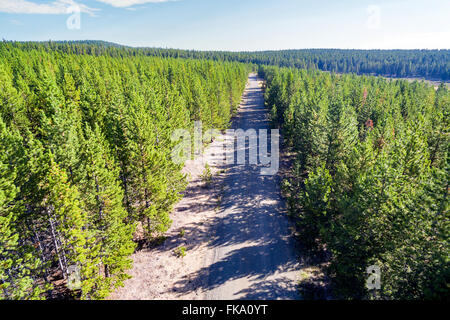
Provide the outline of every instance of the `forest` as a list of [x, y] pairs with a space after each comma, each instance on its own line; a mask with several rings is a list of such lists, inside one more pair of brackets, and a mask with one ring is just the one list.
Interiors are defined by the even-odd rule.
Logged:
[[203, 51], [155, 48], [134, 48], [103, 41], [59, 41], [55, 42], [30, 43], [8, 42], [12, 45], [25, 48], [44, 48], [48, 50], [79, 54], [101, 55], [106, 54], [113, 56], [137, 56], [141, 55], [178, 58], [199, 59], [205, 59], [219, 61], [235, 61], [260, 65], [272, 65], [282, 67], [292, 67], [302, 69], [314, 69], [336, 73], [350, 73], [402, 78], [424, 78], [432, 80], [450, 81], [450, 50], [446, 49], [436, 50], [365, 50], [337, 49], [312, 49], [290, 50], [247, 52]]
[[[313, 251], [326, 252], [329, 260], [326, 269], [334, 297], [345, 299], [448, 299], [450, 274], [448, 253], [449, 223], [449, 135], [450, 91], [443, 83], [436, 89], [426, 83], [401, 80], [389, 81], [384, 78], [358, 74], [378, 74], [402, 77], [419, 76], [449, 80], [449, 50], [342, 50], [326, 49], [248, 53], [210, 52], [126, 47], [99, 41], [25, 43], [4, 41], [0, 46], [0, 299], [104, 299], [128, 278], [127, 271], [132, 265], [131, 257], [140, 241], [150, 242], [162, 236], [171, 225], [170, 212], [187, 185], [187, 177], [181, 173], [182, 165], [170, 161], [174, 144], [170, 137], [177, 128], [194, 128], [194, 121], [202, 121], [204, 130], [228, 128], [240, 102], [250, 72], [258, 65], [258, 74], [266, 80], [265, 101], [272, 125], [281, 130], [285, 146], [295, 157], [282, 185], [290, 214], [297, 222], [301, 242]], [[381, 290], [371, 291], [366, 288], [366, 267], [379, 265], [383, 275]], [[81, 280], [78, 290], [67, 290], [69, 268], [79, 267]]]
[[[186, 176], [181, 173], [182, 165], [171, 162], [171, 153], [174, 143], [171, 139], [172, 132], [179, 128], [193, 128], [194, 121], [201, 120], [205, 130], [209, 128], [226, 129], [239, 103], [251, 67], [235, 62], [219, 62], [165, 58], [78, 54], [47, 49], [43, 46], [30, 44], [18, 46], [3, 42], [0, 49], [0, 299], [53, 299], [58, 298], [103, 299], [129, 277], [125, 271], [131, 267], [130, 255], [134, 252], [138, 241], [151, 241], [165, 232], [171, 224], [169, 213], [186, 185]], [[70, 291], [66, 289], [68, 270], [74, 266], [79, 268], [80, 283], [74, 284], [78, 289]]]
[[143, 49], [144, 51], [156, 55], [192, 58], [196, 57], [243, 62], [261, 65], [273, 65], [281, 67], [292, 67], [302, 69], [315, 69], [337, 73], [344, 73], [367, 74], [401, 78], [416, 77], [446, 81], [450, 80], [450, 50], [356, 50], [334, 49], [313, 49], [291, 50], [248, 52], [201, 52], [181, 50], [155, 49]]
[[[294, 155], [292, 167], [282, 186], [287, 198], [290, 214], [296, 219], [301, 241], [314, 252], [325, 252], [329, 255], [326, 273], [330, 280], [334, 297], [344, 299], [448, 299], [450, 274], [449, 261], [449, 198], [449, 134], [450, 92], [443, 84], [436, 90], [427, 84], [400, 80], [391, 82], [379, 77], [331, 74], [317, 71], [261, 66], [259, 72], [267, 81], [266, 102], [274, 126], [281, 128], [286, 144]], [[382, 273], [381, 290], [367, 290], [366, 285], [366, 267], [378, 265]]]

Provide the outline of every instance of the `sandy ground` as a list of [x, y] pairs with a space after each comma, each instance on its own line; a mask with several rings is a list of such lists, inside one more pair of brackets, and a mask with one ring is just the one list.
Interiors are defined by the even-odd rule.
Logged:
[[[133, 267], [128, 273], [132, 278], [126, 281], [124, 286], [111, 295], [109, 299], [131, 300], [147, 300], [152, 299], [165, 300], [182, 299], [189, 300], [204, 299], [204, 284], [207, 280], [207, 273], [195, 279], [190, 279], [187, 275], [197, 273], [204, 267], [207, 254], [211, 237], [211, 229], [219, 207], [222, 176], [225, 172], [217, 155], [223, 146], [219, 137], [207, 147], [203, 156], [195, 161], [191, 160], [187, 161], [183, 170], [189, 177], [189, 184], [184, 193], [184, 197], [175, 206], [171, 216], [173, 223], [166, 235], [166, 240], [160, 245], [156, 247], [139, 251], [132, 255]], [[204, 172], [206, 163], [209, 164], [212, 175], [212, 182], [208, 185], [201, 177]], [[174, 251], [181, 247], [185, 247], [186, 255], [182, 258]]]
[[[166, 235], [166, 239], [161, 245], [136, 252], [132, 257], [135, 266], [128, 272], [132, 278], [126, 281], [124, 286], [111, 295], [109, 299], [181, 299], [185, 300], [210, 299], [299, 299], [296, 285], [299, 275], [299, 265], [290, 224], [286, 216], [279, 188], [279, 176], [261, 176], [258, 165], [235, 165], [225, 166], [222, 161], [224, 136], [219, 136], [206, 149], [202, 158], [186, 163], [184, 170], [190, 177], [190, 182], [183, 198], [175, 207], [171, 216], [173, 223]], [[233, 122], [233, 128], [251, 129], [269, 128], [260, 81], [255, 74], [251, 73], [237, 117]], [[206, 162], [210, 165], [213, 176], [212, 182], [208, 187], [201, 177]], [[174, 250], [180, 247], [186, 247], [185, 257], [179, 257]]]

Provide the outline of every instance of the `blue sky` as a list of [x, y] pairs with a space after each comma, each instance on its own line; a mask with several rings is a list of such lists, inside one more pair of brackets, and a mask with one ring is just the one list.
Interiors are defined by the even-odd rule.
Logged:
[[9, 40], [105, 40], [127, 45], [207, 50], [255, 50], [309, 48], [352, 48], [373, 49], [450, 48], [450, 0], [369, 1], [361, 0], [206, 0], [0, 0], [0, 37]]

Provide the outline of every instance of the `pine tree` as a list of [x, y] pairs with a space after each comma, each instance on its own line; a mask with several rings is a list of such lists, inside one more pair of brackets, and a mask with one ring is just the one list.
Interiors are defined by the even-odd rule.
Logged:
[[77, 188], [71, 185], [68, 181], [67, 174], [55, 162], [52, 155], [48, 154], [48, 167], [46, 176], [41, 182], [39, 187], [46, 195], [41, 204], [44, 210], [50, 231], [55, 250], [56, 259], [63, 276], [67, 281], [68, 275], [68, 268], [71, 266], [77, 266], [81, 271], [82, 282], [81, 286], [82, 298], [91, 298], [92, 278], [95, 275], [98, 261], [89, 258], [89, 251], [93, 243], [89, 236], [89, 230], [86, 230], [87, 220], [87, 215], [80, 207], [80, 196]]
[[168, 209], [163, 202], [167, 193], [167, 179], [164, 174], [166, 167], [164, 155], [157, 147], [157, 136], [152, 117], [143, 107], [144, 102], [137, 102], [128, 110], [126, 151], [128, 156], [128, 162], [129, 166], [127, 170], [130, 174], [129, 179], [129, 197], [134, 210], [133, 220], [142, 222], [147, 236], [149, 236], [154, 233], [161, 233], [167, 230], [171, 222], [168, 216]]
[[123, 206], [123, 191], [120, 185], [118, 168], [110, 154], [109, 148], [97, 125], [93, 131], [87, 125], [86, 130], [86, 138], [83, 144], [82, 159], [84, 163], [84, 171], [86, 175], [81, 183], [81, 187], [84, 209], [88, 214], [88, 228], [94, 243], [90, 250], [89, 255], [99, 259], [99, 264], [102, 269], [94, 281], [92, 297], [103, 298], [114, 289], [122, 284], [124, 279], [128, 278], [125, 272], [131, 265], [131, 261], [128, 257], [133, 253], [135, 245], [132, 240], [134, 228], [132, 224], [126, 224], [127, 213]]
[[16, 200], [18, 189], [15, 184], [17, 173], [15, 166], [18, 162], [17, 155], [17, 151], [20, 147], [21, 141], [20, 135], [15, 131], [8, 130], [0, 116], [0, 232], [0, 299], [40, 299], [43, 288], [38, 286], [35, 280], [36, 272], [40, 264], [40, 260], [29, 251], [27, 247], [21, 245], [20, 231], [17, 227], [18, 219], [23, 208], [21, 202]]

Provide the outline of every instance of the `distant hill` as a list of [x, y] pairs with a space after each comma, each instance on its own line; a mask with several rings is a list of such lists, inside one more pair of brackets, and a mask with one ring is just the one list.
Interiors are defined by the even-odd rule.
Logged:
[[132, 48], [129, 46], [122, 45], [112, 42], [111, 42], [100, 40], [76, 40], [72, 41], [70, 40], [68, 41], [64, 40], [61, 40], [57, 41], [52, 41], [52, 42], [64, 44], [73, 44], [92, 45], [104, 47], [126, 48]]

